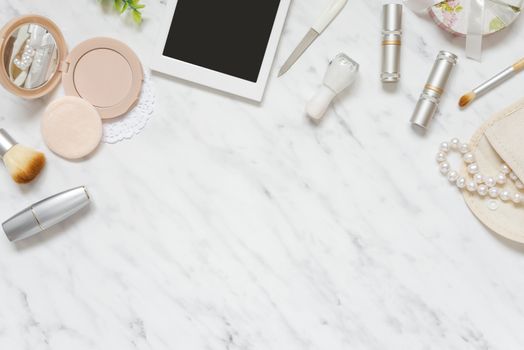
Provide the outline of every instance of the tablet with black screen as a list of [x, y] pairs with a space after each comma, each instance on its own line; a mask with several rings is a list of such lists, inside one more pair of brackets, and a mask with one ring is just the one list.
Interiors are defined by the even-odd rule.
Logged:
[[289, 5], [289, 0], [176, 0], [169, 14], [153, 59], [152, 68], [168, 74], [252, 99], [257, 100], [261, 99]]

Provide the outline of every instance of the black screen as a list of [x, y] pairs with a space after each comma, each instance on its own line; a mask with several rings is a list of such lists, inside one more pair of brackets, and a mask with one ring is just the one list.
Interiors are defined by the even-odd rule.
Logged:
[[169, 57], [253, 82], [257, 81], [260, 70], [278, 9], [280, 0], [178, 0], [166, 43], [164, 48], [163, 55]]

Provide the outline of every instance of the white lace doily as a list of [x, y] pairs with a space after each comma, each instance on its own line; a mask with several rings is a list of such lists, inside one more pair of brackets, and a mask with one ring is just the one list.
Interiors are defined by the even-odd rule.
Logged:
[[114, 144], [126, 139], [130, 139], [142, 131], [151, 117], [152, 117], [155, 103], [155, 95], [150, 73], [145, 71], [141, 94], [138, 103], [131, 111], [120, 117], [103, 121], [103, 133], [102, 142], [110, 144]]

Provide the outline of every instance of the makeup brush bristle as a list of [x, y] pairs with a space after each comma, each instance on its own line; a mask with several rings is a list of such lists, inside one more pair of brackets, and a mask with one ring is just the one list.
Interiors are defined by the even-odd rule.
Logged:
[[462, 108], [466, 107], [468, 105], [476, 98], [476, 94], [473, 92], [468, 92], [468, 93], [462, 96], [459, 101], [459, 106]]
[[10, 149], [4, 156], [3, 160], [11, 176], [15, 182], [21, 184], [30, 182], [40, 173], [44, 166], [46, 161], [44, 154], [22, 145], [18, 144]]

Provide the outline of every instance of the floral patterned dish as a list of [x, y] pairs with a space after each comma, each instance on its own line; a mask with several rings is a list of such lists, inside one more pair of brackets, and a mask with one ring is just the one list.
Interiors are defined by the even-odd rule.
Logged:
[[[467, 32], [469, 9], [469, 0], [446, 0], [433, 6], [429, 12], [432, 17], [438, 26], [451, 33], [460, 36], [466, 36]], [[504, 4], [504, 0], [485, 0], [486, 5], [483, 29], [483, 35], [488, 35], [499, 31], [507, 27], [517, 19], [521, 11], [520, 7]]]

